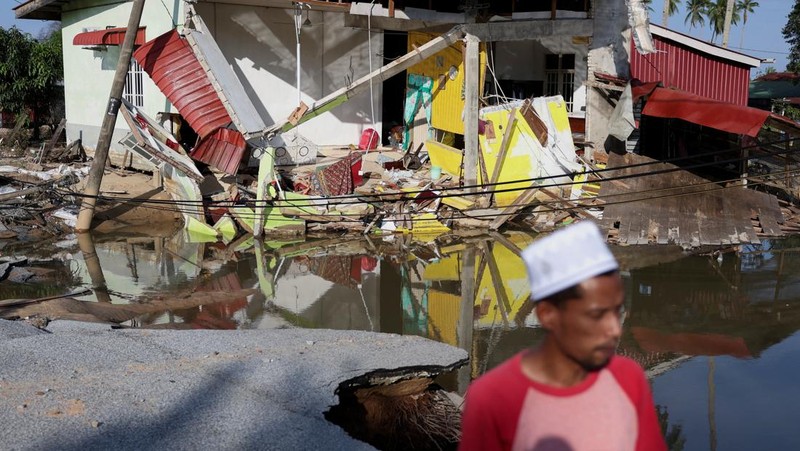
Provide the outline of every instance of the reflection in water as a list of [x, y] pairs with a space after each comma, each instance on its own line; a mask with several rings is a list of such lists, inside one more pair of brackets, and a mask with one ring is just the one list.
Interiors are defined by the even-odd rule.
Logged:
[[[180, 234], [173, 237], [100, 237], [71, 244], [75, 257], [64, 264], [74, 284], [59, 287], [63, 293], [80, 285], [107, 289], [78, 300], [40, 303], [25, 310], [0, 312], [5, 317], [42, 313], [62, 317], [95, 318], [137, 327], [222, 329], [292, 327], [351, 329], [418, 335], [464, 348], [471, 354], [470, 366], [441, 382], [463, 393], [469, 381], [524, 348], [535, 345], [542, 336], [530, 302], [526, 271], [519, 254], [535, 237], [521, 233], [475, 237], [449, 237], [425, 245], [397, 235], [390, 240], [339, 238], [300, 242], [264, 242], [248, 239], [228, 245], [189, 243]], [[769, 363], [781, 375], [800, 366], [800, 351], [785, 348], [787, 342], [800, 340], [800, 251], [797, 240], [784, 240], [688, 257], [672, 247], [613, 248], [621, 263], [627, 294], [627, 314], [619, 352], [637, 360], [653, 379], [655, 395], [664, 424], [669, 423], [674, 448], [730, 449], [731, 438], [746, 429], [729, 412], [743, 409], [740, 393], [730, 391], [738, 378]], [[764, 424], [759, 434], [780, 445], [797, 444], [782, 439], [782, 428]], [[798, 390], [777, 379], [776, 384], [786, 392], [780, 402], [795, 405], [800, 401]], [[779, 348], [787, 360], [766, 360], [765, 355]], [[9, 282], [1, 282], [0, 291], [13, 290]], [[759, 384], [746, 390], [766, 392]], [[62, 252], [69, 252], [69, 243], [61, 245]]]

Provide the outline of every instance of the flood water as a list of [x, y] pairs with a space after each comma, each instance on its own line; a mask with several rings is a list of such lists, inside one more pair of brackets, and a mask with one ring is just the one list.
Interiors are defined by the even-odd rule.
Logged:
[[[419, 335], [467, 349], [471, 364], [440, 381], [445, 387], [463, 394], [470, 380], [541, 339], [542, 333], [532, 312], [525, 269], [518, 255], [534, 238], [522, 233], [465, 238], [451, 235], [426, 244], [399, 235], [392, 238], [332, 238], [293, 242], [246, 240], [228, 245], [188, 243], [181, 232], [169, 238], [106, 236], [25, 246], [4, 244], [2, 255], [25, 255], [38, 270], [14, 275], [15, 281], [0, 282], [0, 299], [41, 297], [87, 287], [95, 292], [72, 301], [49, 302], [20, 308], [18, 316], [40, 313], [81, 320], [102, 319], [133, 327], [247, 329], [286, 327], [350, 329]], [[619, 352], [640, 362], [651, 379], [655, 399], [672, 449], [699, 450], [760, 449], [800, 449], [800, 431], [796, 426], [800, 394], [800, 239], [787, 239], [695, 256], [672, 247], [615, 247], [627, 292], [627, 314]]]

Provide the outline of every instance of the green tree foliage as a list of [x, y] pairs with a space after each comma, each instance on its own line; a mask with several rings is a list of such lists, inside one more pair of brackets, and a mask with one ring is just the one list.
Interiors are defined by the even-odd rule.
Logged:
[[14, 113], [21, 113], [31, 109], [35, 112], [44, 111], [53, 100], [63, 97], [63, 88], [61, 84], [63, 77], [63, 65], [60, 29], [52, 33], [47, 38], [40, 41], [14, 27], [7, 29], [0, 27], [0, 109]]
[[739, 0], [737, 4], [738, 8], [742, 13], [742, 24], [740, 40], [740, 47], [743, 47], [744, 43], [744, 30], [750, 14], [754, 13], [754, 9], [760, 6], [758, 2], [753, 0]]
[[[711, 1], [707, 11], [707, 16], [712, 33], [712, 42], [714, 42], [715, 38], [723, 33], [725, 25], [725, 17], [727, 4], [727, 0], [716, 0], [715, 2]], [[734, 7], [731, 23], [733, 25], [739, 24], [740, 16], [740, 5], [738, 2]]]
[[666, 406], [656, 405], [656, 410], [658, 421], [669, 450], [672, 451], [683, 451], [686, 439], [683, 434], [681, 424], [674, 424], [670, 425], [669, 420], [669, 414]]
[[783, 36], [785, 40], [790, 46], [790, 52], [787, 66], [787, 70], [795, 73], [800, 72], [800, 0], [795, 0], [794, 6], [788, 17], [787, 22], [782, 31]]
[[687, 12], [684, 22], [685, 24], [689, 24], [691, 28], [700, 27], [704, 26], [706, 22], [706, 17], [710, 4], [710, 0], [687, 0], [685, 5]]

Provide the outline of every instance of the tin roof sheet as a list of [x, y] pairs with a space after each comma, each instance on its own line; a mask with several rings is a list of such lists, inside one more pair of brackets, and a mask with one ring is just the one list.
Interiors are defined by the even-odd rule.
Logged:
[[215, 167], [229, 174], [236, 174], [246, 148], [246, 143], [245, 139], [241, 133], [235, 130], [221, 128], [201, 140], [191, 153], [190, 156], [195, 159]]
[[229, 125], [231, 119], [205, 72], [189, 45], [174, 29], [148, 42], [134, 52], [134, 57], [189, 124], [202, 138], [208, 137], [218, 129]]

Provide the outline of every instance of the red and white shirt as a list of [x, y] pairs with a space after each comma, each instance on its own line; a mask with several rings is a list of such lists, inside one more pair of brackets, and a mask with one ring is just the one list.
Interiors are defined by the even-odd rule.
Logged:
[[588, 374], [584, 381], [574, 386], [563, 388], [549, 386], [531, 380], [522, 373], [521, 360], [523, 354], [519, 353], [473, 382], [467, 391], [465, 409], [462, 420], [462, 437], [459, 450], [615, 450], [667, 450], [657, 419], [648, 383], [641, 368], [632, 360], [619, 356], [614, 356], [605, 368]]

